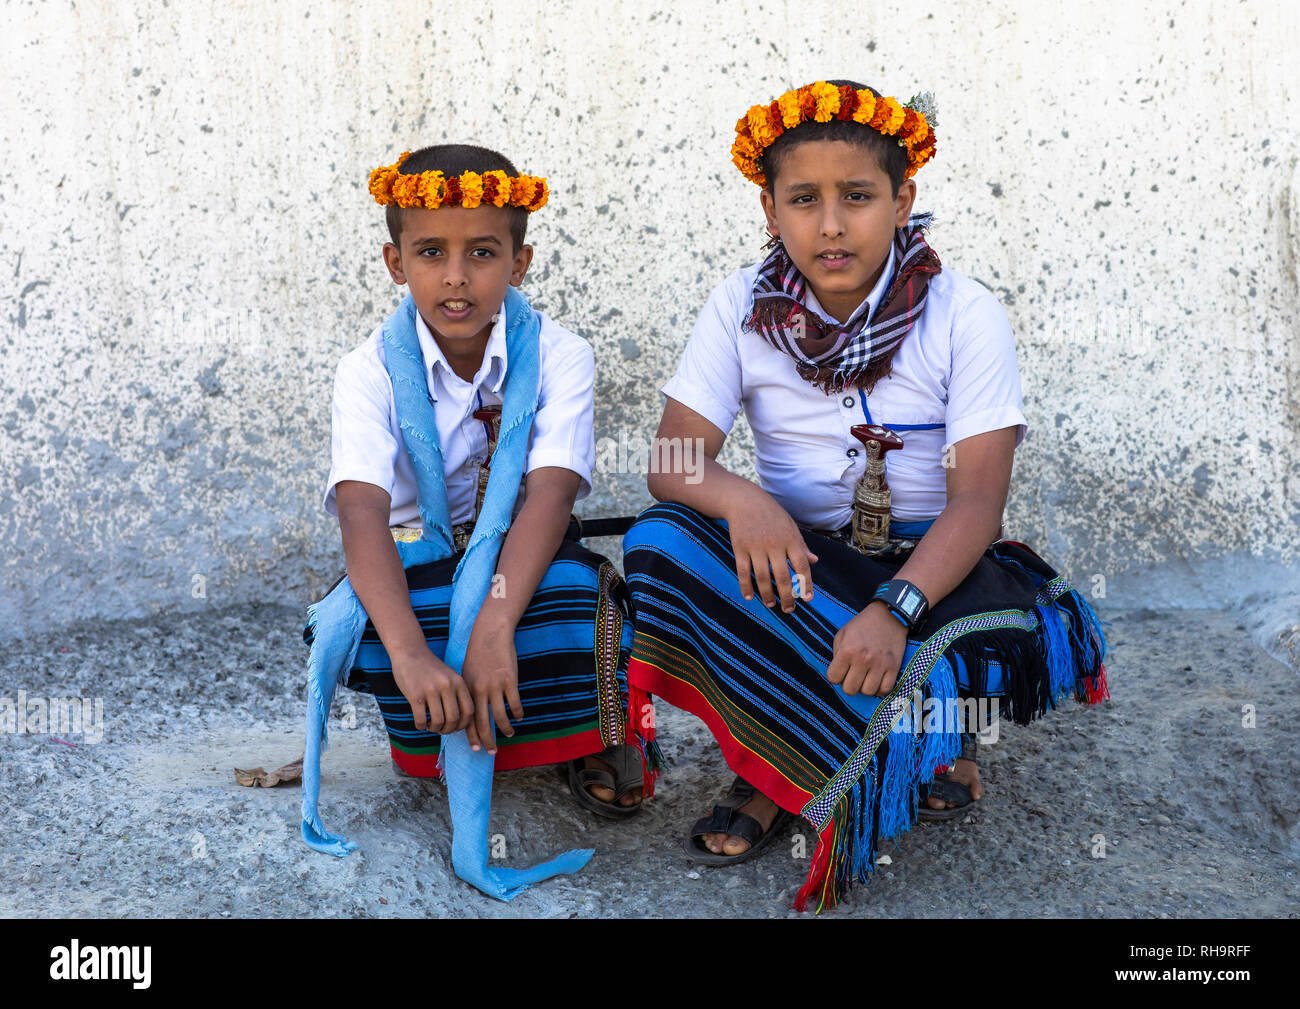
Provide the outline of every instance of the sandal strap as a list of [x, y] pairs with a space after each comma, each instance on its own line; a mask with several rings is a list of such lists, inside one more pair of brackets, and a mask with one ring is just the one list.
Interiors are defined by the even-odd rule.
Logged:
[[615, 786], [615, 780], [606, 770], [599, 768], [583, 768], [577, 771], [576, 776], [579, 786], [585, 790], [589, 786], [594, 785], [614, 790]]
[[692, 837], [699, 837], [709, 834], [726, 834], [739, 837], [752, 846], [765, 833], [760, 823], [750, 815], [738, 812], [737, 807], [722, 805], [715, 805], [710, 816], [702, 818], [692, 827]]
[[928, 787], [928, 795], [935, 798], [961, 806], [967, 805], [973, 801], [972, 794], [968, 786], [953, 780], [943, 775], [935, 776], [934, 782]]
[[613, 782], [609, 787], [615, 792], [615, 802], [631, 791], [644, 786], [644, 768], [642, 755], [639, 746], [629, 743], [610, 746], [597, 755], [596, 758], [613, 767], [615, 772]]

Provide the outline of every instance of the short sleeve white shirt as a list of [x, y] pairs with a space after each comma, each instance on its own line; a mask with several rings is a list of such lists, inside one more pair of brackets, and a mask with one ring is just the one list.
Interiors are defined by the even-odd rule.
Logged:
[[[332, 411], [332, 462], [324, 499], [325, 512], [337, 517], [336, 485], [350, 479], [378, 486], [391, 496], [389, 526], [421, 527], [414, 473], [398, 423], [391, 381], [386, 370], [382, 324], [361, 344], [342, 358], [336, 373]], [[487, 461], [488, 427], [472, 415], [480, 407], [500, 405], [508, 364], [505, 336], [505, 312], [501, 312], [490, 334], [482, 362], [472, 381], [467, 382], [454, 373], [422, 317], [417, 312], [416, 327], [444, 459], [448, 503], [453, 525], [473, 519], [479, 468]], [[590, 494], [595, 457], [594, 432], [594, 352], [585, 340], [540, 313], [540, 394], [528, 444], [524, 473], [546, 466], [566, 467], [581, 476], [578, 500]], [[514, 513], [522, 506], [522, 495], [516, 497]]]
[[[697, 321], [677, 371], [661, 391], [704, 417], [727, 434], [742, 407], [753, 432], [759, 483], [797, 520], [819, 529], [838, 529], [851, 520], [853, 488], [866, 467], [862, 446], [849, 429], [869, 421], [893, 429], [905, 444], [885, 457], [894, 518], [911, 521], [936, 518], [947, 501], [944, 448], [980, 433], [1017, 426], [1017, 447], [1027, 432], [1013, 331], [997, 298], [979, 283], [946, 266], [930, 280], [925, 308], [894, 356], [891, 375], [879, 381], [868, 397], [853, 387], [829, 396], [797, 374], [795, 360], [743, 325], [752, 310], [752, 288], [760, 263], [734, 273], [715, 288]], [[893, 250], [879, 281], [851, 318], [879, 308], [894, 274]], [[809, 291], [808, 308], [832, 322]]]

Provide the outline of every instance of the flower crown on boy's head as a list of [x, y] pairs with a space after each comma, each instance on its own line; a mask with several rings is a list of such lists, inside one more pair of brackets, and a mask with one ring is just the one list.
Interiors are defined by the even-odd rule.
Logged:
[[760, 186], [766, 186], [766, 178], [760, 166], [765, 152], [785, 132], [807, 122], [852, 121], [869, 127], [888, 137], [897, 137], [898, 145], [906, 149], [909, 164], [903, 176], [910, 179], [933, 156], [935, 147], [933, 99], [929, 92], [915, 96], [904, 104], [895, 98], [881, 96], [870, 90], [818, 81], [787, 92], [766, 105], [755, 105], [736, 123], [736, 139], [732, 147], [732, 161], [746, 178]]
[[470, 171], [448, 178], [436, 170], [413, 174], [401, 174], [400, 167], [410, 155], [410, 151], [402, 153], [394, 165], [377, 167], [370, 173], [368, 189], [378, 205], [435, 209], [448, 206], [472, 208], [485, 204], [501, 207], [508, 206], [523, 208], [531, 213], [543, 207], [548, 201], [549, 191], [545, 178], [527, 175], [512, 177], [499, 170], [480, 173]]

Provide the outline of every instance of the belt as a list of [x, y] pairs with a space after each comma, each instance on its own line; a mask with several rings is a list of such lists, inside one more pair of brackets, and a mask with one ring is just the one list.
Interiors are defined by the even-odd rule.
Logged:
[[[868, 555], [876, 556], [888, 553], [897, 553], [913, 549], [932, 524], [934, 520], [922, 520], [918, 521], [891, 521], [888, 547], [872, 552]], [[835, 530], [826, 530], [807, 527], [813, 532], [830, 539], [844, 543], [862, 552], [854, 541], [851, 522]]]
[[[631, 527], [635, 517], [631, 516], [584, 519], [571, 514], [569, 525], [565, 530], [564, 539], [576, 542], [588, 537], [622, 535]], [[455, 525], [452, 531], [454, 551], [458, 553], [466, 550], [475, 525], [474, 521]], [[420, 539], [422, 534], [420, 529], [405, 527], [394, 527], [390, 530], [395, 541], [408, 542]]]

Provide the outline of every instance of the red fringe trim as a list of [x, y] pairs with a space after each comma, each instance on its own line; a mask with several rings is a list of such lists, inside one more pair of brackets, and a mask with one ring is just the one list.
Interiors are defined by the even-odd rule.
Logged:
[[656, 738], [655, 715], [653, 704], [648, 693], [637, 687], [629, 684], [628, 697], [628, 729], [642, 742], [643, 764], [643, 786], [646, 799], [654, 796], [655, 783], [660, 775], [660, 769], [651, 758], [652, 745]]
[[1110, 696], [1106, 679], [1104, 663], [1102, 663], [1096, 676], [1085, 680], [1085, 702], [1089, 704], [1097, 704], [1104, 700], [1109, 700]]
[[808, 900], [815, 895], [818, 897], [818, 911], [825, 904], [827, 887], [832, 884], [832, 866], [834, 861], [835, 835], [836, 820], [833, 816], [820, 835], [807, 879], [798, 892], [793, 905], [796, 910], [802, 912], [806, 911]]

